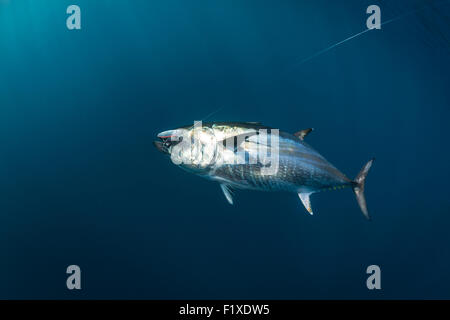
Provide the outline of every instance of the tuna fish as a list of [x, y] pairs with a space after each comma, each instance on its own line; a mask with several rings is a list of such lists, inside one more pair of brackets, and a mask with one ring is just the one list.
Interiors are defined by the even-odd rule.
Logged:
[[354, 191], [359, 206], [365, 217], [369, 219], [369, 215], [364, 195], [365, 179], [374, 159], [366, 163], [354, 180], [348, 178], [321, 155], [306, 143], [304, 139], [313, 129], [307, 129], [291, 134], [268, 127], [256, 122], [215, 122], [207, 123], [195, 122], [194, 125], [180, 127], [176, 129], [165, 131], [158, 134], [158, 140], [154, 142], [155, 147], [163, 153], [169, 155], [173, 163], [188, 171], [219, 183], [227, 201], [233, 205], [234, 189], [248, 189], [264, 191], [285, 191], [297, 193], [307, 211], [312, 214], [310, 195], [314, 193], [326, 190], [332, 190], [350, 187]]

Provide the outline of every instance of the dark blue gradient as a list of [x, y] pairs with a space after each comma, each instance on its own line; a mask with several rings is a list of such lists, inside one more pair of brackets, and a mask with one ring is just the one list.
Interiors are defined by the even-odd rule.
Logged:
[[[0, 298], [169, 299], [225, 298], [242, 299], [335, 299], [450, 298], [450, 201], [449, 192], [450, 41], [450, 4], [445, 1], [236, 1], [199, 1], [0, 0]], [[306, 140], [344, 173], [353, 178], [372, 156], [377, 157], [366, 182], [366, 196], [372, 221], [365, 220], [350, 189], [314, 194], [311, 199], [315, 215], [310, 217], [295, 194], [238, 191], [233, 206], [228, 205], [218, 185], [178, 169], [152, 146], [156, 133], [198, 120], [219, 109], [208, 121], [259, 121], [291, 133], [314, 126], [315, 130]], [[372, 4], [380, 5], [382, 22], [413, 10], [418, 11], [357, 37], [303, 63], [304, 59], [366, 28], [366, 8]], [[78, 264], [82, 271], [82, 291], [66, 290], [66, 266]], [[71, 3], [81, 6], [82, 29], [70, 31], [66, 28], [66, 9]], [[380, 265], [382, 290], [369, 291], [366, 287], [366, 267], [372, 264]]]

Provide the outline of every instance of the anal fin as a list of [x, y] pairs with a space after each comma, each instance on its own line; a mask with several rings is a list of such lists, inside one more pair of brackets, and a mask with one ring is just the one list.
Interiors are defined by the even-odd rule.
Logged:
[[231, 186], [226, 184], [220, 184], [220, 186], [229, 204], [233, 205], [233, 190]]
[[311, 193], [298, 193], [298, 195], [307, 211], [312, 215], [313, 215], [313, 212], [311, 207], [310, 198]]

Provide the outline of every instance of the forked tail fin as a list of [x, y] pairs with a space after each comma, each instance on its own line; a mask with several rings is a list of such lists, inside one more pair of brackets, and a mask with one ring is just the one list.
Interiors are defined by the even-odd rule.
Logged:
[[373, 158], [365, 164], [365, 165], [354, 180], [354, 183], [353, 190], [356, 196], [356, 198], [361, 210], [366, 218], [370, 219], [364, 195], [365, 180], [370, 168], [371, 168], [372, 164], [375, 159]]

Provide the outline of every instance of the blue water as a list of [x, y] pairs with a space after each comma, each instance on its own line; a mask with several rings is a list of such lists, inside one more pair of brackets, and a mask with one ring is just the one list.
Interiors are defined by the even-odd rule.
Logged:
[[[0, 0], [0, 298], [140, 298], [163, 299], [230, 298], [278, 299], [355, 298], [450, 298], [450, 221], [448, 123], [450, 112], [450, 2], [438, 2], [355, 38], [301, 64], [305, 58], [366, 28], [367, 5], [380, 5], [382, 22], [423, 6], [429, 1], [206, 1]], [[156, 133], [202, 119], [215, 110], [209, 121], [259, 121], [288, 132], [315, 127], [306, 140], [344, 173], [353, 178], [368, 159], [377, 157], [367, 179], [366, 196], [372, 221], [365, 220], [350, 189], [316, 194], [311, 197], [315, 215], [310, 217], [295, 194], [237, 191], [234, 206], [228, 205], [218, 185], [178, 169], [151, 145]], [[82, 269], [82, 289], [70, 291], [66, 288], [66, 268], [73, 263]], [[66, 7], [72, 3], [81, 6], [81, 30], [66, 29]], [[366, 289], [366, 267], [373, 264], [381, 266], [381, 290]]]

